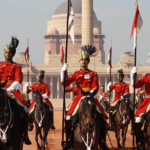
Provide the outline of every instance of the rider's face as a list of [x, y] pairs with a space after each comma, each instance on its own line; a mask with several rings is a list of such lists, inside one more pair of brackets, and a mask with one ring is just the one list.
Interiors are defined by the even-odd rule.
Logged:
[[124, 79], [122, 75], [119, 75], [119, 82], [123, 82], [123, 78]]
[[10, 50], [9, 49], [5, 49], [4, 52], [4, 56], [7, 61], [13, 60], [12, 59], [12, 54]]
[[88, 67], [89, 62], [88, 59], [82, 59], [84, 58], [80, 59], [79, 64], [80, 62], [80, 69], [87, 69]]
[[44, 79], [39, 76], [37, 76], [37, 80], [38, 82], [42, 82], [43, 80]]

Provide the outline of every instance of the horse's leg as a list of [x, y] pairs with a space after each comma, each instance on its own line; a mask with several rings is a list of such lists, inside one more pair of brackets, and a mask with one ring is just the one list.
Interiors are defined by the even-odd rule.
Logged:
[[115, 133], [117, 141], [118, 148], [121, 148], [120, 139], [120, 129], [116, 127], [115, 129]]
[[124, 127], [126, 128], [122, 129], [122, 144], [124, 150], [125, 148], [126, 135], [128, 127]]
[[39, 128], [40, 127], [36, 127], [35, 135], [35, 139], [37, 144], [38, 149], [41, 149], [41, 147], [38, 141]]
[[49, 129], [45, 128], [43, 130], [43, 137], [44, 145], [43, 145], [46, 149], [47, 145], [47, 140], [48, 130]]

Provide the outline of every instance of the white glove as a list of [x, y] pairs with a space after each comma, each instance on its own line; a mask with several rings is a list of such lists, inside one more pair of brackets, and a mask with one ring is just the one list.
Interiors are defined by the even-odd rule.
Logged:
[[112, 86], [112, 82], [110, 81], [107, 86], [107, 91], [110, 92], [110, 87]]
[[13, 92], [15, 90], [14, 87], [10, 86], [11, 87], [7, 88], [7, 92]]
[[62, 68], [61, 71], [61, 76], [60, 74], [61, 78], [61, 82], [64, 82], [64, 76], [65, 76], [64, 72], [67, 71], [68, 65], [67, 63], [64, 63]]
[[131, 80], [131, 84], [134, 85], [134, 76], [137, 72], [137, 68], [134, 66], [131, 70], [130, 76]]
[[99, 102], [101, 102], [101, 101], [104, 97], [105, 96], [100, 96], [99, 98]]
[[137, 73], [137, 69], [135, 65], [131, 70], [131, 73], [129, 73], [135, 75], [133, 74]]
[[66, 63], [64, 63], [61, 70], [63, 72], [67, 71], [68, 68], [68, 64]]
[[44, 98], [48, 98], [48, 95], [47, 94], [43, 94], [42, 97]]
[[13, 92], [15, 90], [19, 90], [21, 88], [21, 84], [17, 81], [14, 81], [9, 88], [7, 88], [8, 93], [9, 92]]

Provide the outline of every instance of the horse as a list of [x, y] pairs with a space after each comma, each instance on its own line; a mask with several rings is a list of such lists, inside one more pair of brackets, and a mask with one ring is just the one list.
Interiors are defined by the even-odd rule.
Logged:
[[[44, 150], [46, 149], [48, 145], [47, 140], [48, 130], [49, 132], [52, 123], [51, 119], [52, 115], [51, 117], [51, 112], [50, 108], [47, 103], [43, 101], [43, 96], [42, 98], [41, 92], [36, 91], [35, 94], [35, 99], [36, 103], [35, 104], [35, 108], [32, 115], [35, 126], [35, 138], [37, 145], [37, 146], [39, 150], [43, 149]], [[41, 145], [38, 140], [38, 136], [39, 136], [41, 140]]]
[[145, 149], [150, 150], [150, 109], [149, 111], [145, 113], [142, 117], [142, 121], [139, 123], [135, 123], [135, 127], [136, 131], [135, 133], [136, 137], [136, 144], [138, 149], [145, 150]]
[[104, 101], [104, 97], [100, 102], [100, 104], [104, 110], [105, 112], [109, 113], [110, 106], [109, 101], [108, 103], [105, 99]]
[[7, 82], [7, 81], [2, 84], [0, 84], [0, 149], [3, 150], [22, 150], [23, 148], [23, 133], [21, 132], [22, 130], [20, 117], [19, 110], [22, 109], [16, 102], [15, 99], [9, 98], [6, 91], [4, 88]]
[[92, 97], [87, 94], [83, 93], [83, 90], [82, 92], [84, 96], [81, 99], [79, 106], [78, 120], [78, 124], [74, 127], [74, 134], [73, 149], [76, 150], [81, 150], [79, 149], [86, 150], [96, 150], [100, 149], [104, 150], [108, 150], [108, 148], [106, 145], [106, 122], [103, 117], [96, 109], [96, 103], [93, 96]]
[[[130, 122], [130, 111], [129, 113], [130, 108], [129, 97], [130, 96], [126, 95], [118, 102], [117, 107], [117, 109], [114, 120], [114, 128], [115, 134], [117, 141], [118, 148], [122, 148], [125, 149], [126, 134], [127, 132], [128, 126]], [[122, 145], [121, 147], [120, 140], [120, 129], [122, 132]]]

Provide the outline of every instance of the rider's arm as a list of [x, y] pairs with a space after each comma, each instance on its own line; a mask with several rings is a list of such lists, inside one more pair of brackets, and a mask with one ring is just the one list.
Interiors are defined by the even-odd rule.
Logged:
[[48, 84], [45, 84], [45, 90], [48, 97], [50, 94], [50, 92]]
[[97, 73], [94, 72], [93, 77], [92, 85], [91, 86], [91, 90], [93, 90], [97, 93], [99, 89], [99, 83]]
[[116, 85], [117, 84], [114, 84], [110, 86], [110, 92], [115, 89]]
[[126, 84], [125, 93], [126, 94], [128, 95], [129, 93], [129, 86], [127, 85]]
[[[75, 81], [75, 76], [76, 75], [72, 74], [66, 79], [66, 86], [68, 86]], [[64, 82], [62, 82], [61, 83], [64, 87]]]

